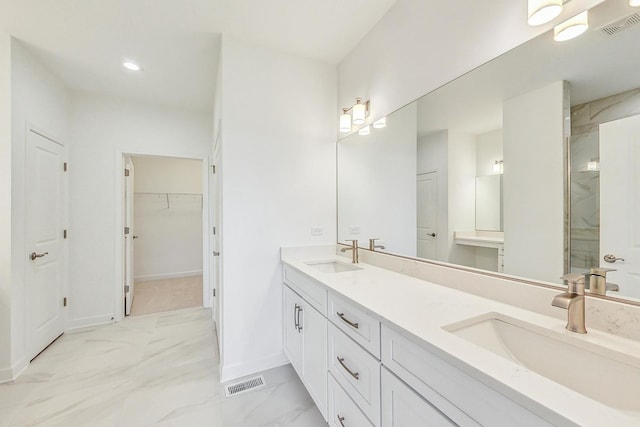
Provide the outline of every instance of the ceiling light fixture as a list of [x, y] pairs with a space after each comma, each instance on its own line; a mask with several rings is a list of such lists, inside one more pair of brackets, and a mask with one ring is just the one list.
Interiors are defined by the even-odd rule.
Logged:
[[356, 98], [356, 103], [352, 106], [343, 108], [340, 118], [340, 133], [346, 133], [351, 132], [351, 124], [360, 125], [364, 124], [369, 114], [370, 106], [370, 101], [363, 101], [362, 98]]
[[125, 68], [131, 71], [141, 71], [141, 67], [137, 64], [133, 62], [129, 61], [124, 61], [122, 64]]
[[358, 134], [362, 136], [366, 136], [370, 134], [370, 126], [368, 125], [362, 128], [358, 131]]
[[640, 7], [640, 0], [630, 0], [629, 3], [630, 6], [633, 7]]
[[382, 128], [384, 128], [386, 125], [386, 117], [382, 117], [382, 118], [378, 120], [373, 123], [373, 127], [377, 129]]
[[554, 41], [566, 41], [577, 37], [585, 32], [588, 28], [588, 11], [585, 11], [561, 23], [554, 27]]
[[563, 0], [528, 0], [528, 24], [532, 26], [538, 26], [549, 22], [558, 16], [561, 12], [563, 8]]

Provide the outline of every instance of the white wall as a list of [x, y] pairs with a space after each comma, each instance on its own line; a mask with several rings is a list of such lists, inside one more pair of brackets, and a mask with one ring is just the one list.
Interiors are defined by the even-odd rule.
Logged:
[[10, 317], [12, 309], [11, 304], [11, 194], [11, 174], [12, 170], [11, 155], [11, 37], [0, 32], [0, 243], [0, 294], [0, 382], [14, 377], [11, 371], [11, 321]]
[[48, 136], [65, 145], [67, 151], [69, 146], [69, 94], [65, 86], [39, 62], [38, 62], [20, 41], [11, 38], [11, 135], [11, 195], [10, 199], [11, 213], [11, 291], [11, 362], [14, 376], [26, 363], [26, 311], [25, 266], [28, 250], [25, 246], [26, 223], [25, 170], [25, 147], [27, 122]]
[[[282, 341], [282, 283], [279, 250], [280, 246], [335, 243], [336, 234], [335, 188], [336, 82], [335, 66], [286, 54], [223, 37], [222, 46], [222, 108], [224, 112], [222, 130], [223, 147], [222, 192], [222, 305], [222, 381], [287, 362]], [[324, 231], [323, 236], [310, 236], [310, 226], [321, 226]]]
[[[387, 252], [415, 256], [417, 235], [416, 222], [416, 201], [417, 105], [413, 103], [389, 116], [386, 127], [381, 129], [371, 129], [371, 133], [365, 137], [356, 133], [338, 142], [338, 204], [339, 208], [338, 227], [338, 240], [344, 243], [349, 239], [358, 239], [360, 247], [368, 247], [369, 238], [380, 238]], [[359, 233], [351, 233], [351, 226], [359, 227]]]
[[504, 267], [504, 273], [557, 283], [564, 270], [564, 180], [563, 175], [564, 116], [565, 110], [568, 105], [568, 92], [566, 82], [557, 82], [547, 86], [505, 101], [503, 113], [504, 139]]
[[448, 227], [449, 254], [448, 261], [457, 264], [473, 266], [475, 257], [474, 248], [469, 246], [456, 244], [454, 238], [454, 231], [467, 231], [475, 229], [475, 214], [476, 140], [474, 135], [449, 129], [448, 134]]
[[491, 175], [495, 174], [492, 169], [495, 161], [498, 160], [503, 160], [503, 140], [502, 129], [498, 129], [496, 130], [477, 135], [476, 162], [476, 175], [479, 176]]
[[[436, 2], [421, 0], [399, 0], [338, 66], [338, 106], [352, 105], [357, 97], [371, 98], [372, 118], [376, 119], [391, 112], [493, 58], [552, 28], [557, 23], [605, 0], [586, 0], [567, 3], [560, 17], [548, 24], [538, 27], [527, 26], [527, 2], [523, 0], [461, 0]], [[340, 114], [337, 108], [334, 115]]]
[[169, 157], [133, 157], [134, 173], [134, 223], [133, 232], [138, 238], [134, 240], [134, 281], [139, 281], [188, 276], [202, 274], [203, 264], [202, 242], [203, 238], [202, 221], [202, 161]]
[[120, 222], [120, 212], [115, 212], [120, 203], [116, 198], [116, 184], [120, 179], [120, 171], [116, 174], [116, 164], [121, 163], [117, 153], [148, 154], [194, 158], [207, 156], [209, 145], [212, 139], [210, 114], [161, 107], [87, 93], [75, 93], [72, 100], [72, 137], [74, 146], [70, 160], [70, 189], [71, 197], [70, 220], [70, 262], [74, 267], [70, 272], [71, 299], [70, 304], [70, 320], [73, 327], [107, 321], [116, 315], [115, 289], [116, 278], [122, 276], [122, 271], [114, 269], [116, 249], [116, 227]]
[[417, 162], [417, 174], [438, 171], [437, 192], [438, 190], [437, 203], [437, 259], [441, 261], [448, 261], [449, 247], [449, 242], [446, 237], [448, 234], [448, 169], [448, 131], [444, 130], [436, 133], [418, 137]]

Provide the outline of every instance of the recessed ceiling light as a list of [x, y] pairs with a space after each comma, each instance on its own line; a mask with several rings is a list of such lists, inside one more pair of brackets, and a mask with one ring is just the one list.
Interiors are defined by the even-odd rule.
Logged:
[[124, 61], [122, 65], [127, 69], [131, 71], [141, 71], [141, 67], [137, 64], [130, 61]]

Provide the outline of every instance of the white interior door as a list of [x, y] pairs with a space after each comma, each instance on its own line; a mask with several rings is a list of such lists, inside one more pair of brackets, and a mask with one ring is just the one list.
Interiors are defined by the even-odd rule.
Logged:
[[64, 332], [63, 297], [63, 248], [64, 158], [64, 147], [57, 143], [30, 130], [27, 134], [26, 173], [26, 247], [28, 252], [25, 256], [26, 263], [27, 331], [27, 349], [30, 360]]
[[124, 254], [124, 277], [125, 315], [130, 315], [132, 304], [134, 297], [134, 246], [134, 220], [134, 166], [131, 157], [127, 156], [124, 160], [125, 169], [124, 188], [124, 243], [125, 247]]
[[[621, 295], [640, 298], [640, 115], [600, 125], [600, 265], [618, 269], [608, 274], [610, 281], [619, 285]], [[609, 263], [605, 262], [603, 257], [608, 254], [625, 259]]]
[[435, 171], [417, 175], [417, 256], [421, 258], [437, 259], [437, 199], [437, 186], [438, 172]]

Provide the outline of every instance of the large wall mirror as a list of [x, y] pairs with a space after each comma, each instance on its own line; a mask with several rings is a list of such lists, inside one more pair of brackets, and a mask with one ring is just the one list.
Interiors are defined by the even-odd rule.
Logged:
[[640, 9], [630, 7], [628, 1], [608, 0], [590, 10], [591, 29], [579, 38], [562, 43], [554, 42], [550, 33], [543, 34], [387, 116], [385, 128], [373, 129], [365, 136], [356, 132], [338, 141], [338, 243], [357, 238], [363, 248], [369, 248], [369, 239], [377, 238], [378, 251], [453, 264], [560, 286], [563, 273], [570, 271], [588, 274], [595, 268], [612, 268], [606, 280], [619, 286], [611, 286], [607, 295], [640, 302], [640, 54]]

